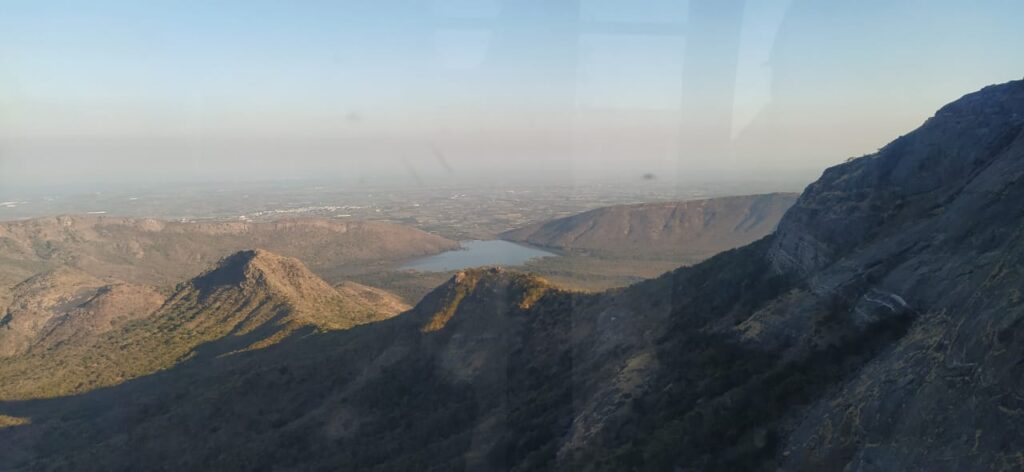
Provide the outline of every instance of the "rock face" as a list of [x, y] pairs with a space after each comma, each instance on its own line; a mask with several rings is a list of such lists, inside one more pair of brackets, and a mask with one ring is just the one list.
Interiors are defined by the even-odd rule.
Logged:
[[877, 153], [831, 169], [807, 190], [781, 224], [768, 256], [779, 272], [802, 274], [816, 296], [847, 292], [851, 286], [864, 286], [848, 317], [854, 322], [912, 312], [915, 319], [906, 336], [894, 343], [826, 399], [814, 405], [803, 421], [795, 422], [787, 464], [817, 467], [845, 464], [854, 470], [883, 470], [917, 468], [937, 470], [1011, 470], [1024, 435], [1015, 417], [1019, 387], [1019, 360], [1024, 352], [1019, 329], [1023, 313], [1020, 295], [1024, 208], [1024, 82], [1019, 81], [985, 88], [944, 107], [920, 129], [891, 143]]
[[[986, 223], [970, 212], [1011, 190], [1016, 181], [1015, 174], [1024, 114], [1021, 85], [1011, 83], [986, 88], [943, 107], [919, 129], [894, 141], [876, 153], [827, 170], [821, 178], [807, 189], [781, 223], [770, 256], [779, 270], [806, 274], [822, 268], [860, 245], [928, 220], [933, 221], [942, 213], [954, 229], [977, 223]], [[915, 234], [910, 236], [923, 242], [941, 237], [944, 231], [937, 234]], [[1000, 214], [1005, 221], [1012, 221], [1017, 213]], [[1001, 208], [988, 211], [996, 214]]]
[[[404, 315], [346, 330], [286, 339], [269, 348], [181, 363], [163, 373], [77, 397], [0, 404], [0, 416], [18, 419], [18, 425], [0, 429], [0, 468], [16, 470], [237, 469], [419, 470], [424, 469], [515, 470], [1019, 470], [1024, 441], [1021, 360], [1024, 356], [1024, 231], [1024, 80], [986, 88], [945, 107], [922, 127], [873, 154], [830, 169], [802, 195], [771, 236], [629, 288], [596, 294], [559, 291], [536, 277], [496, 269], [461, 272]], [[307, 284], [276, 283], [303, 293]], [[46, 441], [66, 437], [59, 449]]]
[[748, 244], [765, 236], [772, 232], [785, 212], [797, 198], [796, 194], [777, 193], [773, 194], [716, 198], [692, 201], [615, 206], [597, 209], [573, 216], [538, 223], [501, 234], [504, 239], [547, 247], [606, 255], [647, 258], [654, 257], [688, 257], [692, 259], [702, 259], [719, 252]]

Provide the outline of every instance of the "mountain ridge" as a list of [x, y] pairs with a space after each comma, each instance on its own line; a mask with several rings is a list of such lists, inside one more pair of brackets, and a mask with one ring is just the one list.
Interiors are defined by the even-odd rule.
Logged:
[[[301, 331], [325, 331], [347, 329], [357, 325], [388, 318], [408, 308], [395, 298], [378, 305], [370, 305], [367, 300], [381, 301], [382, 293], [357, 284], [346, 284], [346, 291], [340, 291], [313, 274], [297, 259], [280, 256], [264, 250], [247, 250], [225, 257], [214, 267], [188, 282], [181, 283], [157, 310], [143, 319], [100, 337], [22, 359], [17, 359], [2, 367], [4, 376], [19, 379], [15, 384], [0, 389], [0, 395], [9, 398], [43, 393], [48, 396], [78, 392], [104, 386], [164, 369], [198, 355], [207, 357], [267, 347]], [[64, 372], [48, 372], [40, 366], [52, 362], [48, 357], [58, 358], [66, 367]]]
[[[32, 421], [0, 429], [0, 457], [11, 457], [11, 469], [64, 468], [103, 470], [161, 466], [180, 469], [250, 469], [256, 466], [295, 469], [405, 470], [436, 468], [495, 470], [1018, 470], [1024, 442], [1021, 360], [1024, 356], [1024, 206], [1024, 80], [990, 87], [945, 106], [923, 126], [873, 154], [829, 169], [801, 195], [774, 232], [752, 243], [622, 289], [593, 294], [551, 290], [530, 276], [503, 271], [468, 271], [441, 286], [405, 315], [319, 336], [291, 337], [269, 348], [174, 367], [161, 375], [77, 397], [0, 405], [3, 415]], [[42, 448], [39, 440], [69, 429], [81, 433], [57, 450]], [[132, 418], [132, 428], [118, 428], [122, 418]], [[138, 396], [145, 401], [117, 403]]]
[[181, 222], [140, 218], [72, 215], [0, 222], [0, 277], [10, 271], [10, 278], [20, 280], [39, 272], [63, 265], [72, 266], [99, 277], [111, 277], [158, 286], [170, 285], [195, 276], [221, 258], [242, 250], [258, 247], [305, 261], [318, 273], [330, 279], [340, 279], [345, 272], [370, 264], [428, 255], [457, 248], [459, 243], [414, 228], [390, 223], [369, 221], [343, 221], [308, 218], [299, 218], [268, 222], [219, 221]]
[[605, 207], [592, 210], [576, 215], [536, 223], [500, 234], [501, 238], [543, 247], [610, 255], [627, 255], [635, 257], [659, 257], [684, 255], [693, 258], [705, 258], [718, 252], [752, 242], [772, 232], [784, 211], [795, 202], [797, 194], [775, 193], [759, 195], [723, 197], [677, 202], [646, 203]]

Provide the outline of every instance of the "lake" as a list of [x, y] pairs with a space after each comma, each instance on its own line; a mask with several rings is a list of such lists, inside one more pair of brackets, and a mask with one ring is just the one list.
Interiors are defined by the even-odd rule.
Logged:
[[517, 266], [535, 258], [558, 256], [554, 253], [502, 240], [474, 240], [460, 242], [463, 249], [450, 251], [414, 260], [399, 267], [403, 269], [409, 269], [424, 272], [439, 272], [484, 266]]

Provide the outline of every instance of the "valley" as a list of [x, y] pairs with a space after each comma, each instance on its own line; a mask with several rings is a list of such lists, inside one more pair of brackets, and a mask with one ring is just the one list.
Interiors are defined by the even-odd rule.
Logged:
[[[258, 222], [221, 220], [179, 221], [97, 215], [48, 217], [0, 223], [0, 274], [6, 280], [0, 328], [0, 355], [10, 359], [0, 370], [0, 377], [18, 379], [0, 386], [0, 398], [21, 399], [67, 395], [115, 385], [174, 366], [199, 356], [204, 358], [270, 346], [302, 330], [317, 332], [337, 330], [400, 313], [465, 269], [500, 265], [546, 276], [561, 289], [587, 292], [628, 285], [711, 255], [714, 251], [686, 238], [719, 236], [718, 249], [754, 240], [771, 231], [781, 215], [772, 205], [791, 205], [790, 195], [768, 195], [598, 209], [572, 218], [588, 218], [595, 212], [605, 216], [586, 225], [599, 234], [619, 234], [621, 225], [642, 222], [644, 234], [653, 235], [651, 225], [682, 228], [663, 236], [675, 240], [661, 244], [692, 249], [667, 253], [646, 239], [627, 238], [601, 240], [603, 251], [544, 242], [551, 250], [503, 240], [457, 242], [398, 223], [293, 217]], [[507, 239], [541, 225], [552, 237], [575, 230], [558, 219], [503, 233]], [[378, 314], [353, 315], [361, 310]]]
[[0, 468], [7, 470], [127, 470], [151, 467], [178, 470], [890, 470], [1016, 470], [1024, 440], [1016, 414], [1024, 336], [1017, 335], [1024, 313], [1020, 295], [1024, 188], [1024, 80], [983, 88], [943, 107], [921, 127], [868, 155], [829, 168], [800, 195], [780, 193], [610, 206], [562, 217], [542, 218], [498, 232], [502, 238], [556, 250], [559, 257], [517, 258], [515, 266], [405, 265], [425, 257], [463, 255], [454, 239], [392, 222], [294, 218], [255, 222], [182, 222], [103, 216], [53, 217], [0, 223], [0, 253], [8, 303], [0, 327]]
[[1024, 472], [1024, 8], [1022, 0], [930, 1], [559, 0], [129, 1], [4, 0], [0, 12], [0, 472]]

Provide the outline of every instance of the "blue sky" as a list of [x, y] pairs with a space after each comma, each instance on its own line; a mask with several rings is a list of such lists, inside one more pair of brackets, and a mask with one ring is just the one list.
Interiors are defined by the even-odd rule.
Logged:
[[[293, 178], [313, 176], [398, 176], [412, 167], [440, 179], [559, 172], [569, 177], [613, 177], [651, 172], [674, 177], [772, 172], [809, 175], [850, 156], [870, 152], [921, 123], [941, 105], [979, 87], [1024, 77], [1024, 2], [1016, 1], [588, 0], [110, 1], [5, 0], [0, 15], [0, 186], [95, 182]], [[439, 167], [432, 149], [441, 149], [452, 165]]]

